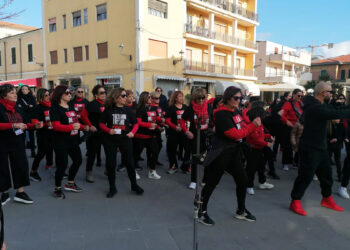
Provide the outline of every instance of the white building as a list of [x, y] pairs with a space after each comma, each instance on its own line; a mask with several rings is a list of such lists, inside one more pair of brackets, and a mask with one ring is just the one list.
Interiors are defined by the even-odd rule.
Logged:
[[297, 51], [296, 49], [272, 42], [268, 41], [258, 41], [258, 52], [255, 63], [256, 64], [255, 69], [256, 75], [260, 84], [261, 95], [265, 101], [269, 101], [286, 91], [291, 91], [296, 88], [304, 89], [301, 85], [303, 81], [307, 81], [308, 77], [308, 73], [311, 62], [311, 55], [304, 51]]
[[34, 30], [39, 29], [34, 27], [18, 24], [2, 21], [0, 21], [0, 39], [2, 38], [11, 36]]

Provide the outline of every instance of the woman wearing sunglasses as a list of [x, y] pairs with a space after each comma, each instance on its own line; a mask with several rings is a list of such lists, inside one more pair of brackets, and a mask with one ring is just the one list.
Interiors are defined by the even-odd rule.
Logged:
[[136, 178], [133, 155], [132, 140], [139, 126], [131, 109], [125, 107], [126, 101], [126, 91], [122, 88], [116, 88], [110, 92], [106, 100], [106, 108], [102, 114], [99, 126], [103, 132], [103, 142], [106, 153], [106, 160], [107, 172], [109, 183], [109, 191], [107, 194], [107, 198], [111, 198], [118, 192], [115, 185], [116, 167], [116, 161], [117, 149], [119, 148], [124, 160], [129, 178], [131, 183], [131, 190], [140, 195], [144, 192], [142, 188], [137, 185]]
[[69, 169], [68, 181], [63, 188], [67, 191], [76, 192], [81, 192], [82, 190], [74, 181], [77, 173], [82, 162], [82, 156], [79, 144], [80, 137], [79, 136], [79, 130], [83, 130], [87, 131], [90, 127], [84, 126], [78, 121], [78, 118], [73, 106], [69, 105], [71, 98], [71, 93], [67, 87], [67, 86], [60, 85], [55, 88], [52, 97], [52, 105], [50, 111], [50, 118], [54, 133], [54, 146], [56, 167], [55, 178], [55, 185], [54, 196], [59, 199], [65, 199], [65, 196], [61, 189], [61, 185], [64, 174], [68, 164], [68, 156], [72, 159], [72, 164]]
[[136, 115], [137, 121], [139, 125], [139, 129], [136, 134], [134, 142], [135, 152], [135, 157], [136, 165], [138, 165], [137, 162], [144, 148], [146, 148], [147, 152], [147, 161], [149, 169], [148, 178], [156, 180], [162, 178], [158, 174], [155, 169], [159, 150], [157, 139], [157, 132], [160, 128], [157, 123], [158, 119], [156, 110], [152, 106], [151, 97], [149, 92], [142, 92], [140, 95]]
[[49, 111], [51, 107], [50, 95], [47, 89], [40, 88], [37, 93], [37, 97], [38, 105], [35, 106], [33, 113], [33, 120], [41, 122], [44, 124], [43, 128], [37, 131], [37, 138], [38, 150], [32, 165], [32, 169], [30, 175], [30, 179], [33, 181], [41, 181], [41, 178], [38, 172], [39, 165], [42, 159], [46, 156], [46, 164], [45, 169], [49, 169], [53, 163], [53, 145], [54, 143], [53, 138], [53, 134], [52, 125], [50, 119]]
[[[188, 140], [186, 143], [186, 149], [190, 151], [192, 155], [196, 154], [197, 150], [196, 142], [197, 140], [197, 133], [198, 119], [200, 119], [200, 153], [202, 154], [207, 150], [206, 145], [207, 134], [209, 129], [209, 116], [207, 100], [206, 95], [206, 89], [198, 88], [193, 91], [191, 98], [191, 103], [189, 107], [187, 107], [182, 116], [181, 123], [181, 127], [185, 134]], [[192, 164], [191, 169], [191, 182], [189, 186], [190, 189], [196, 189], [196, 175], [197, 167]], [[190, 160], [186, 156], [183, 163], [181, 169], [185, 172], [189, 171], [190, 167]]]
[[242, 156], [243, 156], [242, 147], [243, 139], [254, 131], [256, 127], [261, 126], [261, 120], [259, 117], [254, 119], [249, 125], [245, 125], [238, 109], [243, 96], [240, 89], [234, 87], [230, 87], [225, 90], [223, 98], [223, 105], [221, 105], [214, 111], [215, 132], [215, 136], [213, 140], [212, 149], [208, 155], [205, 162], [206, 171], [206, 184], [202, 190], [201, 197], [203, 203], [201, 208], [199, 221], [205, 225], [212, 226], [215, 222], [208, 216], [207, 209], [209, 200], [215, 188], [219, 183], [221, 178], [225, 171], [233, 177], [236, 183], [236, 192], [238, 207], [235, 218], [249, 221], [256, 221], [255, 217], [247, 210], [245, 206], [246, 190], [248, 178], [244, 168]]

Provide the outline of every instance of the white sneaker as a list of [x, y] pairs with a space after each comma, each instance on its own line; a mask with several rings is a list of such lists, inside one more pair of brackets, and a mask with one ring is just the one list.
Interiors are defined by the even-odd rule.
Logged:
[[313, 178], [314, 181], [318, 181], [318, 178], [315, 174]]
[[347, 188], [345, 187], [341, 187], [343, 186], [339, 187], [338, 193], [339, 195], [340, 196], [345, 199], [350, 199], [350, 197], [347, 191]]
[[274, 185], [266, 182], [262, 184], [259, 184], [259, 189], [270, 189], [274, 188]]
[[193, 190], [196, 189], [196, 183], [195, 182], [191, 182], [188, 187], [188, 188]]
[[137, 171], [135, 171], [136, 176], [136, 180], [140, 180], [141, 178]]
[[255, 194], [254, 189], [255, 188], [247, 188], [246, 190], [248, 194], [253, 195]]
[[161, 176], [157, 174], [156, 170], [150, 170], [148, 176], [148, 178], [153, 179], [161, 179]]
[[286, 164], [284, 165], [283, 166], [283, 170], [288, 171], [289, 170], [289, 166]]

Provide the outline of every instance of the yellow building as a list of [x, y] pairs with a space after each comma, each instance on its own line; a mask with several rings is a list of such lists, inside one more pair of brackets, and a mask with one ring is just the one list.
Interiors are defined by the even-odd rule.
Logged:
[[254, 83], [257, 79], [254, 75], [254, 62], [257, 49], [255, 41], [257, 18], [257, 0], [126, 0], [74, 0], [43, 0], [43, 19], [47, 78], [46, 82], [50, 87], [59, 84], [82, 85], [89, 89], [99, 82], [107, 87], [121, 86], [134, 89], [139, 93], [144, 90], [150, 91], [160, 85], [166, 94], [168, 90], [180, 89], [188, 92], [194, 87], [198, 86], [207, 88], [209, 92], [215, 94], [215, 88], [219, 89], [228, 85], [237, 85], [252, 90], [256, 89]]
[[44, 76], [43, 42], [43, 29], [36, 29], [34, 30], [0, 39], [0, 84], [9, 83], [16, 85], [20, 82], [24, 83], [33, 87], [37, 87], [41, 86], [42, 79]]

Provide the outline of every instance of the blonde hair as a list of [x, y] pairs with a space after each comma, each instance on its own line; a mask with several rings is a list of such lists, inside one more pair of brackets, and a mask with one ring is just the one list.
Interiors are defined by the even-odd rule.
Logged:
[[330, 88], [331, 88], [331, 83], [329, 82], [322, 81], [320, 82], [315, 86], [314, 93], [315, 96], [319, 95], [323, 92]]
[[192, 98], [192, 101], [195, 101], [201, 97], [206, 95], [207, 93], [205, 89], [201, 88], [197, 88], [193, 90], [191, 98]]
[[151, 92], [150, 94], [151, 98], [157, 97], [158, 99], [160, 96], [161, 95], [157, 92]]

